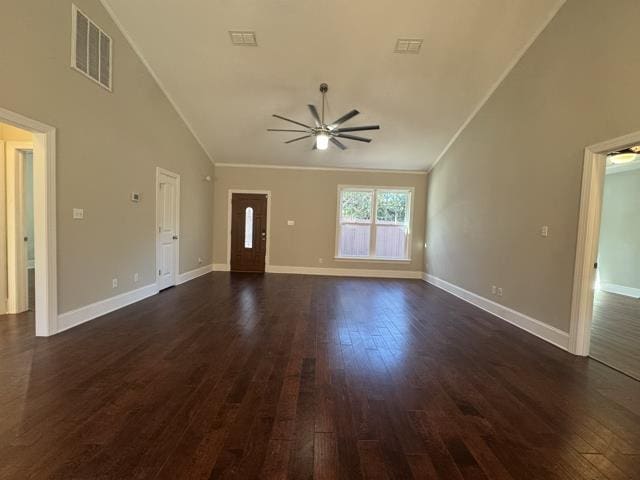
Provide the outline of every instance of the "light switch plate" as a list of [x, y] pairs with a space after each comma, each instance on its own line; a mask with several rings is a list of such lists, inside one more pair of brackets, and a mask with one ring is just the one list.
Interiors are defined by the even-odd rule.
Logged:
[[288, 226], [293, 226], [295, 225], [295, 221], [293, 220], [288, 220], [287, 223]]
[[84, 219], [84, 210], [79, 208], [73, 208], [73, 219]]

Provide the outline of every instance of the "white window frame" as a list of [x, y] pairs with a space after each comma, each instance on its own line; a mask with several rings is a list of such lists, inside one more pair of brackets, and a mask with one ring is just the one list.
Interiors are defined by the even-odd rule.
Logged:
[[[341, 261], [389, 262], [400, 263], [408, 263], [412, 261], [412, 249], [413, 217], [414, 210], [413, 205], [415, 194], [415, 187], [384, 186], [338, 185], [337, 197], [336, 220], [335, 247], [335, 252], [334, 259]], [[406, 247], [406, 258], [398, 259], [400, 258], [379, 257], [375, 256], [376, 248], [376, 229], [375, 231], [377, 213], [378, 191], [409, 193], [408, 216], [409, 220]], [[342, 191], [364, 191], [373, 193], [372, 212], [370, 227], [370, 242], [369, 249], [370, 255], [366, 256], [345, 256], [340, 254], [340, 241], [342, 205]]]

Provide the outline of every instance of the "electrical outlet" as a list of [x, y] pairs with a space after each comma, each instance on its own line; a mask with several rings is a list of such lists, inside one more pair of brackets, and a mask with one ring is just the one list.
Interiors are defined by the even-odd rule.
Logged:
[[72, 215], [73, 215], [73, 219], [75, 219], [79, 220], [84, 219], [84, 210], [80, 208], [73, 208]]
[[503, 296], [503, 289], [502, 287], [498, 287], [497, 291], [497, 295], [501, 297]]
[[114, 289], [118, 287], [118, 280], [119, 279], [116, 278], [112, 279], [112, 288], [114, 288]]
[[492, 285], [491, 289], [491, 293], [495, 295], [497, 292], [497, 287], [494, 285]]
[[321, 264], [323, 263], [323, 258], [318, 258], [318, 263]]
[[288, 220], [287, 223], [288, 226], [295, 226], [295, 220]]
[[548, 237], [549, 233], [549, 228], [547, 225], [543, 225], [540, 230], [542, 238], [543, 237]]
[[134, 280], [134, 282], [138, 282], [139, 280], [139, 274], [137, 273], [135, 273], [133, 278]]
[[203, 262], [202, 258], [200, 257], [198, 257], [198, 264], [202, 264]]

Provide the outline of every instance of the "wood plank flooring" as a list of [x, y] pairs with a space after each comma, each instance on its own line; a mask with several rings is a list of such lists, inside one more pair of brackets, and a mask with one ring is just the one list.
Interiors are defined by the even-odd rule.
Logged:
[[591, 339], [590, 356], [635, 378], [640, 380], [640, 299], [633, 298], [603, 291], [596, 291], [594, 299], [594, 306]]
[[640, 478], [640, 383], [593, 360], [574, 357], [422, 281], [213, 273], [51, 338], [33, 338], [32, 316], [0, 317], [0, 479], [361, 479], [605, 479]]

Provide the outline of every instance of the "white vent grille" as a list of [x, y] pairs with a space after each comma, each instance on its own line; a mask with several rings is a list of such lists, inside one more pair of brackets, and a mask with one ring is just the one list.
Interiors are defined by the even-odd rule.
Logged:
[[72, 53], [71, 66], [109, 91], [112, 91], [112, 39], [73, 4], [72, 6]]
[[229, 31], [230, 36], [232, 45], [237, 46], [257, 46], [257, 42], [255, 32], [251, 31]]

